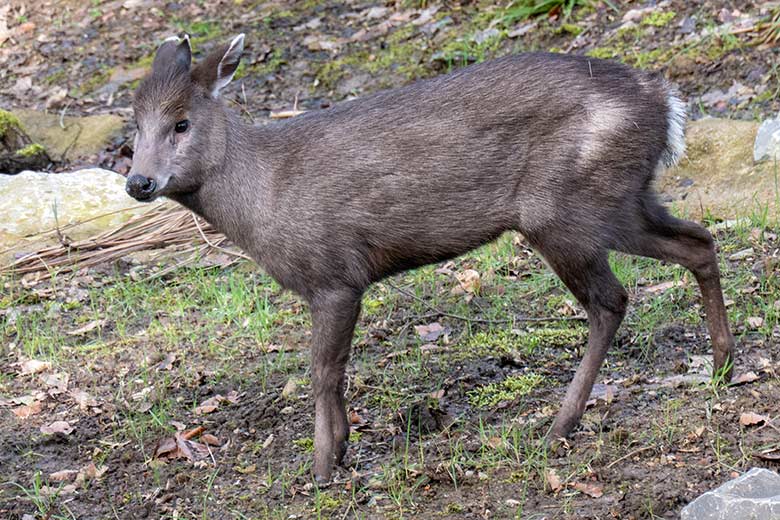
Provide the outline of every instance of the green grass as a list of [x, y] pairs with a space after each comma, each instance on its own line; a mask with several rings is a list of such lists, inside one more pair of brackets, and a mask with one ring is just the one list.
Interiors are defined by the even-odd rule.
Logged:
[[[555, 317], [582, 310], [558, 279], [533, 255], [515, 233], [509, 234], [446, 265], [454, 274], [472, 268], [481, 274], [481, 288], [473, 298], [454, 293], [455, 276], [430, 265], [373, 286], [364, 296], [364, 311], [356, 334], [348, 390], [349, 402], [366, 409], [375, 425], [394, 424], [401, 442], [347, 493], [329, 488], [292, 501], [302, 517], [326, 518], [349, 511], [365, 513], [364, 493], [378, 494], [384, 515], [412, 518], [426, 500], [426, 487], [443, 481], [456, 490], [497, 479], [515, 489], [511, 514], [523, 516], [529, 508], [526, 498], [540, 491], [551, 462], [546, 448], [539, 441], [549, 423], [527, 399], [568, 377], [553, 367], [574, 366], [587, 338], [587, 326], [578, 322], [526, 323], [513, 317]], [[174, 432], [171, 420], [179, 420], [213, 392], [195, 396], [193, 388], [230, 388], [279, 395], [288, 378], [299, 379], [299, 395], [309, 394], [308, 343], [309, 315], [301, 301], [247, 263], [227, 269], [183, 268], [166, 278], [147, 279], [145, 269], [130, 276], [116, 272], [85, 286], [86, 296], [68, 301], [50, 296], [38, 286], [28, 290], [9, 277], [1, 281], [7, 288], [0, 297], [0, 309], [21, 308], [14, 318], [0, 320], [0, 339], [28, 357], [51, 361], [57, 370], [73, 371], [75, 360], [87, 371], [115, 365], [123, 367], [105, 400], [122, 404], [103, 440], [113, 445], [128, 443], [144, 462], [150, 461], [155, 440]], [[607, 363], [609, 372], [635, 357], [652, 367], [659, 354], [654, 344], [659, 331], [674, 323], [700, 334], [704, 329], [697, 285], [684, 268], [615, 253], [609, 258], [614, 272], [633, 298], [619, 339]], [[757, 249], [768, 242], [767, 233], [777, 229], [777, 218], [766, 208], [756, 208], [727, 231], [717, 231], [725, 296], [734, 302], [728, 309], [734, 331], [752, 315], [766, 319], [760, 329], [741, 334], [769, 338], [780, 321], [780, 290], [774, 278], [754, 274], [751, 262], [728, 262], [727, 256], [750, 245]], [[256, 494], [237, 493], [230, 508], [282, 519], [293, 510], [263, 504], [265, 496], [289, 496], [307, 480], [313, 443], [308, 430], [285, 446], [261, 447], [267, 432], [252, 433], [228, 467], [258, 468], [240, 478], [252, 480]], [[616, 432], [600, 432], [601, 412], [586, 413], [585, 422], [593, 429], [597, 444], [554, 465], [564, 483], [588, 479], [590, 469], [638, 448], [638, 442], [661, 454], [685, 441], [690, 432], [687, 402], [670, 390], [660, 390], [661, 405], [645, 430], [620, 439]], [[397, 425], [397, 415], [420, 403], [433, 409], [455, 405], [458, 420], [445, 432], [417, 433], [415, 424]], [[719, 467], [743, 464], [734, 440], [711, 418], [695, 422], [707, 429], [708, 450]], [[210, 468], [200, 473], [204, 490], [198, 515], [214, 512], [212, 500], [226, 484], [224, 475]], [[711, 408], [730, 398], [734, 389], [714, 382], [685, 390]], [[389, 441], [386, 434], [352, 432], [353, 454]], [[412, 326], [439, 321], [450, 332], [432, 342], [421, 339]], [[290, 451], [293, 463], [264, 465], [265, 455], [281, 448]], [[489, 375], [465, 385], [459, 378], [481, 364], [492, 368]], [[12, 371], [0, 377], [0, 395], [23, 382]], [[164, 487], [167, 478], [165, 468], [149, 464], [150, 480]], [[290, 399], [283, 404], [295, 415], [308, 413], [305, 399]], [[83, 337], [67, 333], [98, 319], [106, 322]], [[574, 511], [575, 495], [561, 493], [558, 512]], [[54, 278], [55, 295], [68, 293], [73, 277]], [[156, 368], [167, 353], [176, 353], [177, 361], [169, 371]], [[511, 359], [517, 368], [499, 369], [498, 359]], [[648, 293], [649, 287], [674, 282], [659, 294]], [[444, 503], [441, 514], [454, 514], [455, 502]], [[556, 408], [552, 401], [541, 409], [548, 418]], [[95, 395], [99, 390], [87, 384], [83, 389]], [[279, 351], [264, 352], [269, 345], [280, 345]], [[113, 452], [106, 447], [100, 455], [104, 460]], [[25, 488], [36, 497], [34, 481]], [[443, 400], [430, 397], [445, 389]], [[430, 478], [431, 467], [436, 468], [437, 481]], [[433, 308], [458, 317], [437, 315]], [[650, 496], [646, 507], [658, 507]]]
[[568, 19], [576, 8], [591, 5], [590, 0], [516, 0], [505, 10], [505, 18], [508, 24], [534, 17], [548, 14], [554, 10], [559, 10], [562, 12], [564, 19]]
[[469, 401], [471, 405], [477, 408], [487, 409], [492, 408], [503, 402], [508, 402], [515, 401], [529, 394], [544, 381], [544, 378], [536, 374], [530, 373], [508, 377], [499, 383], [492, 383], [488, 385], [477, 388], [469, 392]]

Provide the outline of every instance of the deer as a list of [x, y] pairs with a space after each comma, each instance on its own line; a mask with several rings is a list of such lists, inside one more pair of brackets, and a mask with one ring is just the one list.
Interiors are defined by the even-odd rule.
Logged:
[[611, 270], [607, 253], [617, 251], [679, 264], [693, 273], [700, 289], [714, 358], [713, 366], [728, 382], [732, 373], [735, 344], [727, 321], [714, 238], [703, 225], [671, 216], [654, 190], [654, 179], [684, 156], [686, 109], [676, 90], [661, 76], [610, 61], [575, 55], [536, 52], [515, 54], [458, 69], [439, 76], [337, 103], [333, 107], [262, 125], [250, 125], [224, 103], [219, 93], [233, 80], [243, 52], [245, 36], [241, 33], [194, 64], [188, 35], [170, 37], [158, 47], [150, 71], [134, 92], [133, 109], [137, 127], [132, 164], [125, 191], [139, 202], [168, 197], [202, 217], [241, 248], [284, 288], [300, 295], [312, 313], [311, 382], [315, 408], [313, 474], [316, 484], [327, 484], [346, 453], [350, 428], [345, 401], [345, 375], [362, 296], [369, 286], [396, 273], [457, 257], [510, 231], [519, 232], [580, 303], [588, 318], [588, 345], [545, 438], [564, 439], [579, 424], [598, 373], [627, 310], [628, 295]]

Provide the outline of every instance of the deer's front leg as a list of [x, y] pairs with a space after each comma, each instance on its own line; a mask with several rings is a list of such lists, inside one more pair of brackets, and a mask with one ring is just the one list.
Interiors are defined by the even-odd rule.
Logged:
[[344, 390], [345, 367], [349, 357], [351, 341], [356, 321], [359, 313], [361, 293], [352, 289], [344, 289], [318, 294], [311, 302], [313, 332], [312, 336], [312, 384], [315, 403], [314, 462], [313, 470], [315, 479], [318, 483], [326, 483], [330, 481], [334, 462], [339, 463], [345, 452], [349, 433], [349, 427], [345, 409]]

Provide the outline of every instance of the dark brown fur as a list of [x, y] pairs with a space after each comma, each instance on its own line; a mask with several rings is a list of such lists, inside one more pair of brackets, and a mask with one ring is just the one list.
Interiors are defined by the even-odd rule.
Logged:
[[[465, 68], [448, 75], [358, 99], [263, 127], [248, 126], [211, 94], [216, 76], [214, 69], [227, 49], [223, 48], [189, 72], [159, 64], [136, 92], [135, 111], [140, 128], [132, 174], [167, 180], [160, 192], [199, 213], [243, 248], [283, 286], [300, 294], [310, 305], [313, 320], [312, 375], [315, 403], [315, 477], [327, 480], [344, 453], [349, 430], [345, 413], [344, 374], [362, 293], [372, 283], [398, 271], [454, 257], [492, 240], [508, 229], [521, 232], [569, 288], [588, 313], [590, 326], [589, 347], [552, 427], [552, 436], [566, 436], [579, 421], [598, 371], [626, 310], [627, 296], [608, 266], [607, 253], [610, 249], [676, 262], [692, 270], [701, 287], [718, 370], [732, 358], [734, 344], [726, 319], [713, 240], [702, 226], [672, 217], [658, 202], [651, 186], [659, 164], [672, 162], [675, 155], [670, 138], [670, 92], [662, 79], [608, 61], [545, 53], [520, 54]], [[192, 127], [186, 136], [171, 135], [171, 124], [187, 117]], [[172, 63], [185, 51], [173, 52], [168, 42], [160, 51]], [[173, 116], [160, 111], [163, 105], [183, 107]]]

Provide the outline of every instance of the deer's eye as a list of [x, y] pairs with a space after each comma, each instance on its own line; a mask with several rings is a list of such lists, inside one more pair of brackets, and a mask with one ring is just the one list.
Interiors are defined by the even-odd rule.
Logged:
[[174, 129], [176, 133], [182, 133], [186, 132], [189, 129], [190, 125], [190, 121], [185, 119], [176, 123]]

